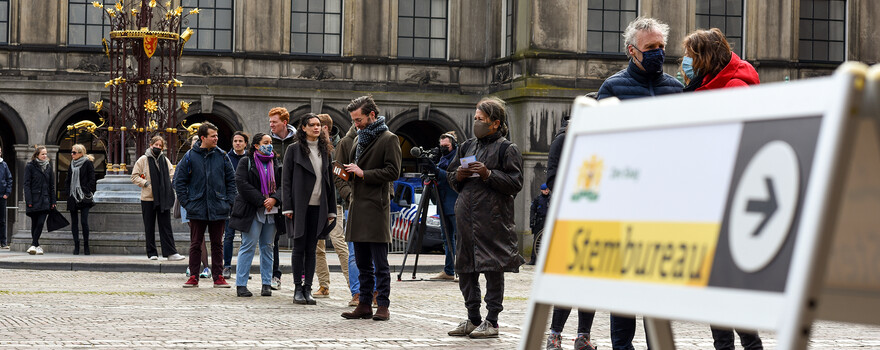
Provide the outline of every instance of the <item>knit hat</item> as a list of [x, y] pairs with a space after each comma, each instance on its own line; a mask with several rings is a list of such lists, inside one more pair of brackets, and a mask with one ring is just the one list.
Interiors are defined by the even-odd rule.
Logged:
[[540, 188], [542, 190], [546, 190], [548, 189], [548, 185], [547, 187], [546, 183], [545, 183], [541, 185]]

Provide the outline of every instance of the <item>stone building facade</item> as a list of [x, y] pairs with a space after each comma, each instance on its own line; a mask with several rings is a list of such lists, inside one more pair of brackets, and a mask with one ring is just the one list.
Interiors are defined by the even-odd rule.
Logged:
[[[575, 97], [598, 89], [605, 78], [627, 65], [619, 34], [630, 19], [643, 15], [657, 18], [671, 25], [665, 70], [675, 76], [682, 53], [681, 38], [698, 27], [720, 26], [730, 37], [736, 51], [755, 65], [764, 83], [829, 74], [842, 60], [878, 61], [880, 27], [870, 19], [880, 17], [880, 4], [870, 0], [550, 0], [172, 0], [173, 6], [198, 7], [203, 11], [184, 25], [197, 30], [181, 59], [178, 99], [193, 102], [188, 114], [179, 116], [191, 122], [209, 120], [221, 127], [221, 146], [228, 147], [232, 130], [243, 130], [252, 134], [268, 130], [266, 112], [274, 106], [285, 106], [295, 116], [310, 112], [328, 112], [343, 131], [351, 125], [344, 106], [354, 97], [372, 93], [391, 129], [400, 136], [405, 156], [410, 146], [434, 146], [440, 133], [451, 130], [470, 137], [475, 103], [484, 95], [495, 95], [509, 102], [511, 138], [524, 152], [526, 187], [516, 200], [518, 230], [528, 232], [528, 205], [542, 183], [549, 144]], [[89, 102], [107, 98], [108, 61], [102, 53], [100, 38], [106, 36], [106, 26], [87, 0], [0, 0], [0, 146], [19, 180], [34, 144], [50, 144], [50, 157], [63, 172], [69, 159], [67, 151], [73, 142], [65, 126], [84, 119], [98, 119]], [[16, 182], [15, 202], [23, 199], [20, 180]], [[101, 161], [101, 149], [97, 144], [90, 146]], [[414, 161], [406, 159], [407, 171], [415, 171]]]

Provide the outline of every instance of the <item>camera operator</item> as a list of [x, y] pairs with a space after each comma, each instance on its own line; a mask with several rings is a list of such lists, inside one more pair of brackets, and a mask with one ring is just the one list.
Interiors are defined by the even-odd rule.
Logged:
[[451, 188], [447, 180], [447, 169], [451, 161], [454, 159], [457, 148], [457, 139], [454, 131], [450, 131], [440, 136], [439, 143], [440, 157], [433, 170], [437, 174], [438, 184], [437, 188], [442, 207], [443, 213], [442, 223], [446, 233], [450, 235], [449, 243], [444, 237], [445, 264], [444, 269], [435, 276], [430, 278], [432, 280], [442, 280], [455, 281], [455, 276], [454, 263], [455, 235], [456, 228], [454, 207], [459, 194]]

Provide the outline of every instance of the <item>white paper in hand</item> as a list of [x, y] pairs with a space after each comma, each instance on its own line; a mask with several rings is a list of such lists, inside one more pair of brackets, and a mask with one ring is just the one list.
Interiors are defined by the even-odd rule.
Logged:
[[[476, 158], [475, 155], [474, 156], [464, 157], [465, 158], [460, 158], [461, 166], [461, 167], [465, 168], [469, 168], [469, 163], [474, 162], [476, 162]], [[479, 174], [475, 173], [474, 173], [469, 177], [479, 177]]]

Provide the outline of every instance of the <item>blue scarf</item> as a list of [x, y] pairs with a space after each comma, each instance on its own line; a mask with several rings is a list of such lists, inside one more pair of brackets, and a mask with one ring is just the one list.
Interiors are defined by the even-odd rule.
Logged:
[[364, 149], [374, 141], [378, 135], [388, 130], [388, 128], [385, 123], [385, 116], [379, 116], [376, 121], [365, 128], [357, 131], [358, 137], [358, 143], [356, 148], [356, 152], [354, 160], [356, 164]]

